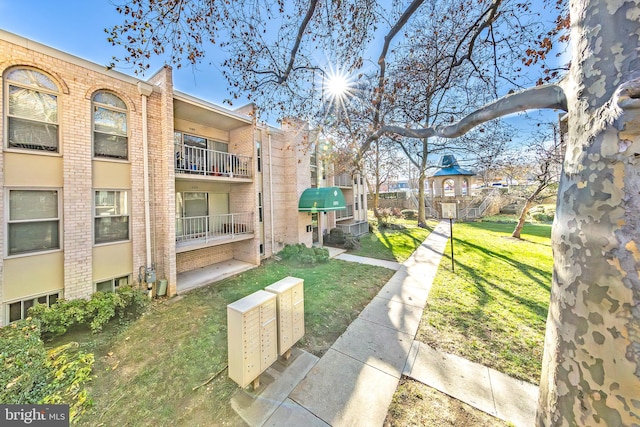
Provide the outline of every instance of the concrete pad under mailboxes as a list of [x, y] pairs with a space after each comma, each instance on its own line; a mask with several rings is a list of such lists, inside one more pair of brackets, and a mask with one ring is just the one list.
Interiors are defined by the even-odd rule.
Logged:
[[376, 296], [371, 301], [367, 307], [360, 313], [359, 317], [370, 321], [414, 336], [418, 328], [422, 315], [422, 309], [417, 307], [382, 298]]
[[263, 425], [265, 427], [296, 427], [300, 426], [311, 427], [328, 427], [329, 425], [301, 406], [290, 399], [286, 399]]
[[291, 358], [284, 363], [277, 361], [260, 376], [262, 385], [255, 391], [250, 388], [240, 389], [232, 396], [231, 406], [249, 426], [260, 426], [273, 414], [290, 393], [319, 360], [316, 356], [297, 348], [292, 348]]
[[296, 402], [332, 426], [337, 427], [345, 426], [358, 427], [382, 426], [399, 381], [399, 379], [332, 349], [327, 352], [294, 390], [289, 397]]
[[414, 346], [418, 346], [417, 352], [412, 351], [416, 356], [410, 357], [404, 374], [412, 378], [494, 416], [497, 416], [490, 381], [488, 368], [471, 362], [457, 356], [439, 352], [420, 342], [414, 340]]
[[414, 336], [379, 325], [358, 317], [338, 339], [331, 348], [378, 369], [400, 379]]
[[493, 369], [489, 369], [489, 374], [498, 418], [505, 420], [513, 424], [517, 427], [529, 427], [534, 425], [537, 406], [539, 387], [534, 385], [508, 376]]
[[414, 306], [423, 309], [426, 305], [427, 298], [429, 293], [429, 289], [418, 287], [404, 285], [398, 282], [388, 282], [379, 292], [377, 295], [378, 297], [395, 301]]

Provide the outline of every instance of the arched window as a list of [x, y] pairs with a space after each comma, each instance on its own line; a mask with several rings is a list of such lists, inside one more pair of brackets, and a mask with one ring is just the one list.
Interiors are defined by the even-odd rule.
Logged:
[[455, 196], [455, 181], [452, 179], [445, 179], [443, 183], [443, 196], [447, 197], [451, 197]]
[[28, 68], [13, 68], [6, 73], [4, 79], [7, 96], [8, 106], [5, 110], [7, 115], [8, 140], [7, 148], [12, 148], [55, 152], [59, 152], [58, 99], [59, 89], [52, 79], [41, 72]]
[[94, 157], [127, 160], [128, 155], [127, 107], [125, 103], [117, 96], [109, 92], [103, 91], [99, 91], [92, 97], [93, 117], [93, 129]]

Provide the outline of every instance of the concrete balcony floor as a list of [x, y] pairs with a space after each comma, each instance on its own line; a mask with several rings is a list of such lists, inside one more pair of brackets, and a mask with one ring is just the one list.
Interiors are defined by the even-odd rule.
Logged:
[[257, 265], [233, 259], [226, 261], [177, 274], [177, 294], [180, 295], [197, 288], [199, 288], [238, 274], [256, 267]]

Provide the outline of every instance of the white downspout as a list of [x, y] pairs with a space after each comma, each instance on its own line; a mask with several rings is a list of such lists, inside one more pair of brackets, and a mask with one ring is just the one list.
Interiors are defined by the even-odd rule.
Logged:
[[143, 177], [144, 199], [145, 238], [146, 248], [146, 266], [147, 270], [152, 267], [151, 241], [150, 220], [150, 200], [149, 177], [148, 141], [148, 133], [147, 102], [147, 98], [153, 91], [153, 86], [143, 82], [137, 82], [138, 90], [142, 97], [142, 131], [143, 153]]
[[273, 179], [272, 166], [273, 162], [272, 155], [272, 139], [271, 132], [267, 131], [268, 138], [268, 142], [269, 160], [269, 176], [270, 198], [270, 216], [272, 255], [276, 254], [275, 253], [275, 246], [274, 225], [273, 192]]

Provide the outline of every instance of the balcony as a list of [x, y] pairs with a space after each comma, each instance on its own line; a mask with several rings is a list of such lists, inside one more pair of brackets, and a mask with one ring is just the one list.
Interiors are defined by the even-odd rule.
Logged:
[[180, 249], [187, 250], [194, 249], [194, 246], [199, 247], [211, 246], [217, 244], [223, 244], [238, 240], [253, 238], [254, 232], [253, 212], [247, 212], [245, 213], [237, 213], [217, 215], [188, 217], [176, 218], [176, 247], [179, 253]]
[[336, 224], [336, 228], [341, 229], [344, 233], [349, 234], [356, 236], [360, 236], [369, 233], [369, 225], [367, 221], [361, 221], [356, 223], [350, 224]]
[[346, 219], [350, 219], [353, 218], [353, 205], [346, 205], [346, 209], [342, 210], [339, 210], [335, 211], [336, 220], [338, 221]]
[[192, 146], [182, 145], [175, 145], [175, 170], [176, 174], [186, 174], [200, 176], [214, 176], [241, 179], [252, 179], [252, 158], [249, 156], [245, 156]]
[[350, 175], [346, 174], [341, 174], [334, 177], [334, 185], [338, 187], [343, 187], [352, 188], [353, 184], [353, 179]]

